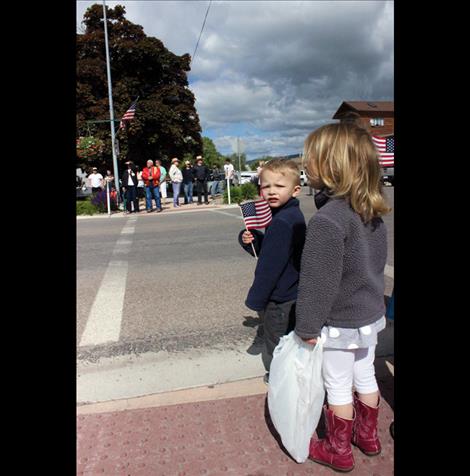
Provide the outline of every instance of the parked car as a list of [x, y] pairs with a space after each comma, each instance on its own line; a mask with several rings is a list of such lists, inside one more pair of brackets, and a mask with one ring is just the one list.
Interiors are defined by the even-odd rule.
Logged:
[[208, 189], [209, 195], [212, 195], [213, 188], [214, 182], [218, 182], [218, 184], [215, 188], [215, 195], [223, 194], [224, 191], [226, 186], [225, 181], [225, 175], [223, 171], [219, 171], [218, 175], [213, 173], [212, 169], [210, 175], [208, 182]]
[[92, 189], [86, 185], [85, 179], [84, 181], [82, 177], [81, 177], [77, 175], [76, 178], [76, 198], [77, 200], [84, 199], [88, 197], [92, 194]]
[[240, 175], [240, 185], [251, 182], [257, 174], [257, 172], [253, 171], [242, 171]]

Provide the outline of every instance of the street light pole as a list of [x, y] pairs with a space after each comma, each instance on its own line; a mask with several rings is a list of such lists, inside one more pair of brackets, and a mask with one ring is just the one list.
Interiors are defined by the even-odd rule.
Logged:
[[109, 49], [107, 29], [107, 24], [106, 9], [105, 0], [103, 0], [104, 31], [105, 33], [106, 58], [107, 66], [108, 93], [109, 99], [110, 121], [111, 135], [112, 151], [113, 161], [114, 175], [117, 192], [116, 197], [117, 197], [117, 201], [119, 204], [119, 176], [115, 145], [114, 113], [113, 108], [112, 92], [111, 75], [110, 64]]
[[241, 167], [240, 154], [239, 141], [239, 137], [237, 137], [237, 145], [238, 161], [239, 163], [238, 180], [239, 185], [241, 181]]

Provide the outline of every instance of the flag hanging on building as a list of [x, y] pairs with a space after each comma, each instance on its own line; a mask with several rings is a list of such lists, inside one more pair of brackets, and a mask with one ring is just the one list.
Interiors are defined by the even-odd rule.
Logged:
[[272, 214], [271, 209], [267, 201], [262, 199], [255, 201], [251, 201], [240, 205], [242, 213], [245, 223], [247, 230], [260, 228], [264, 228], [269, 225], [272, 220]]
[[372, 139], [379, 153], [379, 161], [381, 166], [386, 167], [394, 167], [394, 136], [392, 135], [387, 137], [372, 136]]
[[137, 98], [131, 105], [123, 116], [120, 122], [120, 126], [119, 129], [127, 127], [125, 121], [129, 121], [133, 119], [134, 119], [135, 115], [136, 104], [138, 100]]

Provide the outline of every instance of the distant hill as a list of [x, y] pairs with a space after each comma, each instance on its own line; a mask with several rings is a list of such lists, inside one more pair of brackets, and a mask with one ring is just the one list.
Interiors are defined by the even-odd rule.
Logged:
[[247, 165], [248, 164], [259, 160], [263, 160], [282, 159], [287, 159], [285, 160], [294, 159], [299, 157], [302, 155], [299, 153], [297, 154], [285, 155], [279, 156], [275, 156], [265, 157], [267, 156], [262, 157], [254, 158], [256, 159], [246, 160]]

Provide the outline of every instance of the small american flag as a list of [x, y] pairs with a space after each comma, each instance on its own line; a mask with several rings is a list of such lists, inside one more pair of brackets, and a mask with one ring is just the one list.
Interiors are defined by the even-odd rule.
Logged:
[[136, 99], [131, 105], [123, 116], [120, 122], [120, 129], [126, 127], [125, 121], [128, 121], [134, 119], [135, 115], [136, 104], [138, 99]]
[[386, 167], [394, 167], [394, 135], [385, 137], [372, 136], [372, 139], [379, 153], [379, 161], [381, 166]]
[[259, 228], [265, 228], [272, 220], [272, 214], [271, 209], [267, 201], [262, 199], [255, 201], [251, 201], [240, 205], [242, 213], [245, 223], [247, 230]]

